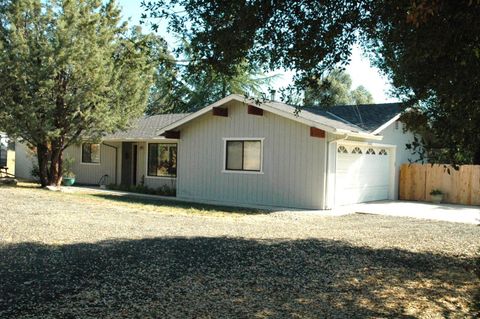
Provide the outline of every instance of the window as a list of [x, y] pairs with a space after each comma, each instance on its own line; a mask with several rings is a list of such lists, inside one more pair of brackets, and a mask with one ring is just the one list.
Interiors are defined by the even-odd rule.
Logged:
[[354, 154], [362, 154], [362, 150], [358, 147], [355, 147], [352, 151], [351, 153]]
[[337, 151], [339, 152], [337, 153], [348, 153], [347, 148], [346, 150], [345, 146], [339, 146]]
[[90, 143], [83, 143], [82, 146], [82, 163], [86, 163], [99, 164], [100, 162], [100, 144]]
[[369, 148], [366, 153], [367, 154], [375, 155], [376, 154], [373, 148]]
[[226, 140], [226, 152], [225, 169], [229, 171], [244, 171], [261, 172], [261, 166], [262, 140]]
[[388, 155], [388, 154], [385, 149], [381, 149], [379, 153], [379, 155]]
[[171, 144], [149, 143], [148, 146], [148, 176], [161, 177], [175, 177], [177, 172], [177, 144]]
[[8, 138], [5, 136], [0, 135], [0, 167], [4, 167], [7, 166], [7, 162], [8, 146]]

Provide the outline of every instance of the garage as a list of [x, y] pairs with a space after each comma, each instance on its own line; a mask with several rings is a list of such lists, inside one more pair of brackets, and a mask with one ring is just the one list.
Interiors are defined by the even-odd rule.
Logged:
[[390, 198], [393, 177], [391, 173], [393, 169], [392, 161], [394, 154], [393, 148], [386, 146], [377, 146], [361, 144], [339, 144], [336, 151], [335, 180], [335, 206], [380, 200], [385, 200]]

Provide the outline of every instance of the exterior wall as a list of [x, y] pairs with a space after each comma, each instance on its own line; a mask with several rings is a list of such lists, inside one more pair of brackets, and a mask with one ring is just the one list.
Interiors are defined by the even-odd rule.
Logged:
[[17, 178], [29, 180], [33, 180], [31, 173], [34, 163], [37, 164], [37, 160], [35, 155], [28, 147], [25, 143], [17, 142], [15, 144], [15, 174]]
[[[181, 198], [225, 203], [318, 209], [323, 207], [323, 193], [325, 162], [325, 138], [310, 137], [310, 127], [265, 111], [263, 116], [247, 115], [247, 106], [239, 102], [230, 102], [228, 106], [228, 117], [213, 116], [210, 112], [196, 119], [182, 127], [178, 150], [177, 196]], [[263, 138], [263, 173], [241, 173], [223, 172], [225, 161], [224, 138]]]
[[412, 142], [414, 137], [413, 133], [409, 131], [404, 132], [404, 124], [399, 121], [393, 123], [379, 133], [384, 137], [380, 143], [387, 144], [392, 144], [398, 146], [396, 147], [395, 168], [394, 199], [398, 199], [398, 192], [399, 180], [400, 166], [405, 163], [409, 163], [409, 159], [412, 160], [417, 160], [418, 156], [412, 155], [410, 151], [406, 149], [406, 144]]
[[[137, 176], [137, 180], [139, 184], [143, 180], [145, 185], [149, 187], [154, 189], [165, 186], [172, 188], [176, 188], [176, 178], [172, 177], [156, 177], [148, 176], [147, 171], [147, 162], [148, 142], [137, 142], [138, 148], [138, 157]], [[164, 140], [158, 141], [152, 141], [152, 143], [178, 143], [173, 140]]]
[[[111, 142], [106, 144], [118, 147], [117, 156], [117, 160], [115, 157], [115, 149], [102, 143], [100, 149], [100, 163], [96, 164], [90, 163], [82, 163], [81, 145], [74, 145], [66, 149], [64, 153], [64, 157], [72, 157], [74, 161], [72, 169], [76, 176], [76, 183], [83, 184], [98, 185], [101, 178], [105, 174], [109, 175], [108, 184], [115, 183], [115, 176], [117, 173], [117, 183], [119, 183], [121, 179], [121, 143], [115, 142]], [[115, 172], [115, 163], [117, 163], [117, 172]]]
[[7, 156], [7, 163], [8, 173], [14, 175], [15, 175], [15, 166], [16, 161], [15, 156], [16, 158], [15, 149], [15, 142], [11, 141], [8, 145]]

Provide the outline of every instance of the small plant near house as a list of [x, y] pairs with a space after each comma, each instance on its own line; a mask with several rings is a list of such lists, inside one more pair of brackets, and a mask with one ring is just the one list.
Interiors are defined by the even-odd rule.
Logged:
[[176, 190], [175, 188], [164, 185], [160, 187], [156, 188], [152, 188], [141, 184], [137, 185], [128, 185], [130, 186], [122, 185], [110, 184], [107, 189], [114, 190], [124, 191], [145, 194], [153, 195], [168, 196], [175, 196], [176, 194]]
[[76, 175], [75, 174], [72, 170], [73, 162], [74, 164], [74, 159], [71, 157], [67, 157], [63, 159], [62, 176], [63, 176], [62, 181], [63, 185], [68, 186], [72, 186], [75, 182]]
[[432, 189], [430, 193], [431, 197], [431, 201], [434, 203], [439, 204], [443, 199], [443, 197], [444, 193], [439, 189]]

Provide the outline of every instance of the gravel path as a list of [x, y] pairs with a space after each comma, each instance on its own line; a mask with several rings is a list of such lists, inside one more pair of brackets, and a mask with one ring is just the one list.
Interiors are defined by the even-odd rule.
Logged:
[[327, 217], [297, 214], [273, 214], [164, 203], [134, 203], [129, 198], [92, 194], [61, 194], [38, 189], [0, 187], [0, 318], [159, 318], [309, 318], [394, 317], [457, 318], [474, 317], [475, 300], [480, 283], [475, 271], [479, 248], [480, 226], [370, 215], [352, 215], [337, 217]]

